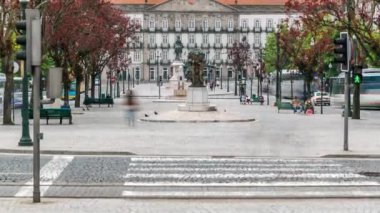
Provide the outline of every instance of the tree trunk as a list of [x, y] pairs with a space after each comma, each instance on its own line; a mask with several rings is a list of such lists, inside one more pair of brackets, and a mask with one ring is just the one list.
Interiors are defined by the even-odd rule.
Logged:
[[78, 108], [80, 107], [80, 100], [81, 86], [82, 78], [79, 74], [76, 78], [75, 98], [75, 107]]
[[12, 104], [13, 82], [13, 71], [11, 68], [11, 62], [12, 62], [9, 57], [6, 56], [2, 58], [2, 62], [3, 70], [4, 71], [6, 76], [6, 80], [4, 90], [4, 94], [3, 113], [3, 125], [14, 125], [11, 114], [12, 112]]
[[95, 79], [96, 75], [95, 74], [91, 74], [91, 98], [95, 98]]
[[239, 71], [235, 70], [235, 79], [234, 92], [235, 97], [237, 94], [237, 72]]
[[85, 81], [84, 79], [85, 87], [85, 97], [88, 97], [89, 85], [89, 74], [85, 74]]
[[63, 69], [64, 81], [63, 79], [64, 86], [63, 84], [64, 88], [64, 104], [65, 106], [69, 106], [69, 96], [70, 84], [70, 80], [68, 74], [67, 69], [65, 66]]

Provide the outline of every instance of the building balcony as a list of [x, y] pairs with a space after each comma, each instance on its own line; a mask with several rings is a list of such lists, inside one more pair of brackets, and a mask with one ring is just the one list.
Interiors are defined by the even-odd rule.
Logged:
[[223, 44], [219, 43], [215, 43], [214, 46], [215, 49], [222, 49], [223, 48]]
[[229, 48], [233, 48], [233, 43], [228, 43], [226, 47]]
[[274, 32], [274, 31], [273, 27], [267, 27], [266, 30], [267, 34], [268, 33]]
[[155, 32], [156, 30], [156, 28], [154, 27], [149, 27], [148, 30], [150, 32]]
[[249, 32], [249, 28], [247, 27], [242, 27], [240, 28], [241, 32]]
[[193, 48], [197, 48], [197, 44], [195, 43], [188, 43], [187, 46], [187, 48], [192, 49]]
[[156, 49], [157, 48], [157, 44], [148, 44], [148, 48], [151, 49]]
[[162, 28], [162, 32], [168, 32], [169, 28], [167, 26], [166, 28]]
[[170, 44], [168, 43], [161, 43], [161, 47], [162, 49], [166, 49], [170, 48]]
[[223, 63], [223, 60], [219, 59], [215, 59], [214, 62], [214, 64], [218, 64], [218, 65]]
[[209, 27], [203, 27], [201, 28], [202, 32], [208, 32], [209, 31]]
[[232, 27], [228, 27], [227, 30], [229, 32], [233, 32], [234, 30], [234, 28]]
[[219, 27], [214, 29], [216, 33], [217, 32], [221, 32], [221, 29], [223, 28]]
[[155, 59], [148, 59], [147, 62], [148, 65], [153, 65], [157, 64], [157, 60]]
[[181, 27], [175, 27], [174, 30], [176, 32], [181, 32], [182, 28], [181, 30]]
[[256, 33], [260, 33], [262, 31], [261, 28], [262, 27], [254, 27], [254, 32]]
[[205, 49], [210, 48], [210, 44], [208, 43], [202, 43], [201, 46], [201, 48]]
[[191, 32], [195, 32], [196, 30], [196, 28], [194, 27], [190, 28], [189, 26], [188, 31]]
[[233, 60], [231, 59], [227, 59], [226, 62], [228, 64], [233, 64]]
[[159, 62], [163, 65], [170, 65], [171, 61], [168, 59], [163, 59]]

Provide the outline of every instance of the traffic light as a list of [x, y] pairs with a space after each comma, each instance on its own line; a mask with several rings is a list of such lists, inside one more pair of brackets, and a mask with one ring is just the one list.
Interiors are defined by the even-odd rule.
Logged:
[[349, 69], [350, 50], [348, 34], [349, 33], [343, 32], [340, 33], [340, 38], [338, 38], [334, 39], [334, 45], [335, 43], [334, 52], [335, 54], [333, 62], [336, 63], [340, 63], [341, 65], [341, 70], [344, 71], [348, 71]]
[[362, 82], [362, 74], [360, 73], [354, 73], [353, 82], [355, 84], [361, 84]]
[[27, 33], [26, 35], [27, 29], [27, 24], [26, 20], [20, 20], [22, 21], [17, 21], [16, 26], [17, 31], [21, 34], [16, 37], [16, 43], [21, 46], [21, 48], [16, 54], [16, 59], [18, 60], [22, 60], [26, 61], [27, 55], [26, 51], [27, 39]]

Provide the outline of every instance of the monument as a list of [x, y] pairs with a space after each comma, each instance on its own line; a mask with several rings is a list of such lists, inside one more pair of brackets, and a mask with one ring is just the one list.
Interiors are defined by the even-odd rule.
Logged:
[[208, 93], [207, 89], [204, 85], [202, 75], [205, 63], [205, 54], [201, 50], [197, 49], [192, 51], [188, 53], [188, 60], [190, 67], [191, 74], [190, 76], [192, 84], [188, 87], [187, 92], [187, 98], [185, 104], [178, 105], [178, 111], [190, 111], [197, 112], [212, 111], [216, 111], [216, 107], [210, 104], [208, 100]]
[[177, 39], [174, 45], [175, 52], [176, 56], [175, 59], [171, 65], [171, 68], [173, 72], [172, 78], [171, 76], [170, 81], [170, 87], [173, 88], [174, 92], [174, 96], [186, 96], [186, 92], [184, 83], [185, 81], [185, 77], [183, 68], [184, 66], [183, 62], [181, 60], [183, 45], [181, 41], [179, 36], [177, 36]]

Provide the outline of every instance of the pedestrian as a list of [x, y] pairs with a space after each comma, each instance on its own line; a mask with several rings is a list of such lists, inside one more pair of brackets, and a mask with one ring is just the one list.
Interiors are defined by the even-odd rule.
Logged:
[[132, 91], [129, 91], [126, 97], [125, 106], [126, 104], [126, 118], [129, 126], [135, 126], [135, 121], [136, 117], [135, 115], [138, 110], [138, 104], [134, 96]]

